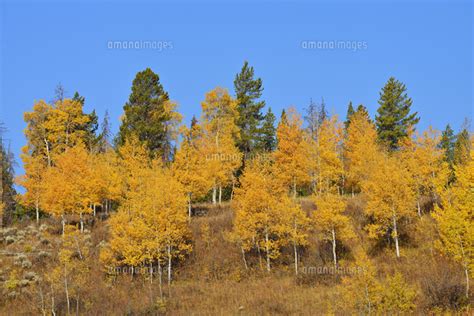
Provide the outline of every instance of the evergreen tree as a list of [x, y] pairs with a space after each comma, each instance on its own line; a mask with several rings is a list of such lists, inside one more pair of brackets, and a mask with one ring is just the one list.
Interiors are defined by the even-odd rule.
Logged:
[[470, 151], [470, 137], [467, 128], [463, 128], [463, 130], [456, 136], [456, 140], [454, 145], [453, 156], [454, 164], [457, 165], [462, 165], [466, 163], [469, 159]]
[[352, 104], [352, 101], [350, 101], [348, 107], [346, 117], [346, 121], [344, 122], [345, 128], [346, 129], [347, 129], [350, 123], [351, 117], [355, 112], [354, 108]]
[[263, 123], [259, 133], [259, 137], [257, 145], [258, 149], [263, 151], [270, 152], [274, 151], [276, 147], [276, 133], [275, 122], [276, 118], [270, 107], [264, 117]]
[[167, 144], [165, 123], [170, 119], [169, 114], [165, 110], [165, 103], [169, 101], [169, 97], [159, 80], [159, 76], [153, 72], [149, 67], [143, 71], [138, 72], [133, 82], [130, 96], [128, 101], [124, 106], [124, 114], [117, 138], [117, 144], [120, 146], [124, 144], [126, 139], [132, 135], [136, 135], [141, 142], [146, 142], [148, 148], [151, 154], [155, 154], [163, 155], [164, 148]]
[[377, 129], [379, 140], [387, 146], [390, 151], [396, 150], [399, 146], [399, 141], [408, 135], [409, 129], [418, 123], [419, 119], [417, 116], [417, 112], [413, 113], [410, 113], [412, 103], [412, 99], [408, 97], [406, 86], [401, 82], [392, 77], [390, 77], [388, 81], [382, 89], [380, 93], [380, 98], [378, 102], [380, 106], [377, 111], [376, 122]]
[[237, 102], [237, 107], [239, 114], [237, 124], [240, 129], [240, 138], [237, 145], [240, 151], [245, 154], [249, 154], [255, 149], [259, 136], [259, 127], [263, 118], [261, 111], [265, 104], [265, 102], [258, 99], [261, 97], [263, 89], [261, 78], [254, 79], [254, 69], [248, 65], [248, 61], [245, 61], [240, 73], [235, 76], [234, 85]]
[[103, 153], [104, 152], [109, 148], [111, 147], [111, 135], [110, 118], [107, 110], [106, 109], [101, 125], [101, 131], [98, 136], [98, 148], [99, 152]]
[[14, 187], [14, 159], [13, 154], [10, 150], [10, 148], [6, 146], [3, 140], [3, 134], [4, 130], [3, 125], [0, 121], [0, 160], [1, 172], [0, 195], [0, 202], [3, 206], [2, 212], [0, 214], [0, 227], [2, 226], [4, 217], [7, 221], [11, 220], [13, 212], [15, 208], [15, 201], [16, 191]]
[[448, 124], [445, 129], [442, 133], [440, 142], [438, 146], [439, 148], [444, 150], [444, 160], [452, 167], [454, 160], [454, 147], [456, 139], [456, 137], [453, 130], [450, 126], [449, 124]]

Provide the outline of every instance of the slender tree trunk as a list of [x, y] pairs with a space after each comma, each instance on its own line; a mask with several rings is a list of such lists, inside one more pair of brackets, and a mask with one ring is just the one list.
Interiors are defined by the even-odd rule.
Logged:
[[222, 185], [219, 185], [219, 205], [221, 205], [222, 199]]
[[37, 199], [35, 202], [36, 219], [37, 226], [38, 224], [39, 226], [39, 202]]
[[460, 246], [462, 257], [464, 269], [466, 280], [466, 298], [469, 298], [469, 278], [468, 263], [466, 262], [464, 248], [461, 236], [458, 233], [458, 238], [460, 242]]
[[192, 193], [190, 191], [188, 194], [188, 219], [191, 220], [192, 212], [191, 197]]
[[64, 237], [65, 233], [65, 220], [64, 215], [61, 215], [62, 230], [62, 234]]
[[398, 237], [397, 222], [396, 217], [397, 216], [393, 215], [393, 236], [395, 244], [396, 250], [396, 254], [397, 258], [401, 258], [400, 257], [399, 241]]
[[170, 297], [171, 295], [171, 288], [172, 268], [172, 262], [171, 251], [171, 247], [169, 244], [167, 249], [168, 259], [168, 293]]
[[235, 186], [235, 179], [233, 175], [232, 181], [232, 185], [230, 197], [230, 201], [234, 200], [233, 199], [234, 192]]
[[80, 315], [79, 314], [79, 294], [77, 294], [76, 299], [76, 316]]
[[334, 227], [332, 229], [332, 245], [333, 257], [335, 270], [337, 270], [337, 261], [336, 244], [336, 235]]
[[68, 286], [67, 278], [67, 274], [66, 265], [64, 265], [64, 282], [65, 290], [67, 305], [67, 313], [69, 316], [70, 312], [70, 302]]
[[422, 214], [421, 213], [421, 208], [419, 199], [417, 199], [417, 207], [418, 215], [421, 219]]
[[242, 246], [241, 248], [242, 256], [244, 264], [246, 270], [248, 270], [248, 267], [245, 255], [245, 252]]
[[265, 242], [266, 254], [266, 267], [268, 272], [270, 272], [271, 269], [270, 264], [269, 243], [269, 239], [268, 232], [266, 232], [265, 234], [265, 238], [266, 244]]
[[162, 269], [161, 264], [158, 260], [158, 264], [159, 280], [159, 287], [161, 301], [163, 298], [162, 281]]
[[48, 167], [51, 167], [52, 163], [51, 165], [51, 158], [50, 154], [49, 145], [45, 137], [44, 140], [46, 148], [47, 159], [48, 163]]
[[82, 211], [80, 214], [80, 230], [82, 234], [84, 231], [84, 225]]
[[213, 186], [212, 199], [212, 203], [215, 205], [217, 202], [217, 190], [216, 185]]
[[54, 293], [52, 283], [50, 287], [51, 289], [51, 311], [53, 316], [56, 316], [55, 309], [55, 304]]
[[153, 304], [153, 291], [152, 287], [153, 281], [153, 268], [151, 260], [150, 261], [149, 266], [150, 272], [149, 270], [150, 276], [150, 282], [149, 286], [150, 294], [150, 304]]
[[296, 243], [293, 243], [294, 253], [294, 263], [295, 271], [295, 275], [298, 275], [298, 254], [297, 247]]
[[44, 301], [44, 297], [41, 285], [41, 283], [39, 289], [40, 293], [41, 305], [41, 309], [43, 316], [46, 316], [45, 305]]
[[94, 202], [93, 207], [93, 215], [95, 218], [96, 214], [96, 205]]

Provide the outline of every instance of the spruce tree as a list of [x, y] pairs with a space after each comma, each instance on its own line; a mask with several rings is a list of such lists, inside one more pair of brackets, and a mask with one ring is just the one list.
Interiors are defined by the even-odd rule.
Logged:
[[470, 141], [470, 136], [468, 131], [467, 128], [463, 128], [461, 132], [456, 136], [456, 140], [454, 145], [453, 156], [453, 160], [455, 165], [463, 165], [469, 161], [470, 155], [471, 146]]
[[258, 150], [269, 152], [274, 151], [276, 147], [276, 132], [275, 121], [276, 117], [269, 107], [268, 110], [264, 117], [262, 125], [260, 129], [260, 133], [257, 145]]
[[255, 149], [259, 134], [259, 128], [263, 118], [261, 111], [265, 104], [265, 101], [259, 100], [263, 91], [263, 87], [261, 78], [254, 78], [254, 69], [248, 65], [248, 61], [245, 61], [240, 73], [237, 74], [234, 81], [234, 86], [238, 107], [239, 117], [237, 121], [237, 124], [240, 129], [240, 138], [237, 143], [240, 151], [245, 155], [250, 153]]
[[448, 124], [445, 129], [442, 133], [439, 145], [438, 146], [439, 148], [444, 150], [444, 160], [448, 163], [450, 167], [452, 167], [454, 160], [454, 149], [456, 138], [456, 137], [453, 130], [450, 126], [449, 124]]
[[344, 124], [346, 131], [348, 127], [349, 126], [351, 117], [355, 112], [352, 102], [351, 100], [348, 105], [348, 107], [346, 117], [346, 122], [345, 120]]
[[132, 135], [136, 135], [141, 142], [146, 143], [151, 154], [157, 156], [163, 154], [164, 148], [167, 144], [165, 122], [170, 119], [165, 110], [165, 102], [169, 101], [169, 97], [159, 80], [159, 76], [149, 68], [137, 73], [132, 85], [132, 91], [127, 102], [124, 106], [124, 114], [116, 141], [119, 146], [123, 145], [126, 139]]
[[401, 82], [392, 77], [390, 77], [388, 81], [382, 89], [380, 93], [380, 98], [378, 102], [380, 106], [377, 111], [379, 115], [376, 115], [376, 123], [379, 140], [388, 147], [389, 150], [393, 151], [398, 149], [400, 140], [408, 135], [409, 129], [417, 124], [419, 120], [416, 113], [410, 113], [412, 103], [412, 99], [408, 97], [406, 86]]

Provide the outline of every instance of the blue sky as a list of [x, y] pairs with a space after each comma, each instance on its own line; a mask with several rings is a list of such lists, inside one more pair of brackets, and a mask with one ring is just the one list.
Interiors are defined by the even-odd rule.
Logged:
[[[331, 112], [344, 117], [348, 102], [365, 104], [373, 117], [377, 107], [378, 93], [388, 78], [394, 76], [406, 84], [413, 101], [413, 109], [421, 115], [420, 130], [432, 125], [440, 130], [448, 123], [458, 129], [466, 117], [471, 118], [473, 109], [472, 52], [473, 12], [471, 1], [366, 1], [355, 3], [348, 1], [303, 2], [267, 1], [210, 1], [199, 3], [185, 1], [153, 2], [123, 1], [115, 2], [3, 1], [0, 6], [0, 118], [9, 130], [6, 134], [19, 163], [18, 153], [25, 142], [22, 131], [26, 127], [21, 114], [33, 106], [35, 100], [52, 100], [56, 84], [61, 82], [70, 96], [77, 90], [86, 98], [86, 111], [96, 110], [100, 116], [108, 109], [114, 130], [118, 129], [120, 114], [130, 92], [131, 83], [136, 73], [148, 67], [158, 73], [164, 86], [188, 121], [193, 114], [200, 116], [200, 104], [206, 92], [217, 86], [232, 89], [234, 77], [246, 59], [255, 69], [256, 75], [262, 78], [265, 89], [263, 97], [276, 114], [291, 104], [301, 110], [307, 106], [310, 98], [317, 100], [324, 98]], [[142, 41], [171, 42], [172, 48], [160, 51], [156, 49], [108, 49], [108, 41]], [[304, 41], [347, 41], [364, 44], [363, 49], [306, 49], [302, 47]]]

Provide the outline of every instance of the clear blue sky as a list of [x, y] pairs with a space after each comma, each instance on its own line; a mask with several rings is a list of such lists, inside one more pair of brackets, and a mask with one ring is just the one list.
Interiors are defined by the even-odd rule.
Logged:
[[[278, 115], [283, 108], [293, 104], [301, 111], [311, 98], [318, 100], [323, 97], [332, 112], [344, 117], [348, 102], [365, 104], [373, 117], [377, 107], [378, 93], [388, 78], [394, 76], [405, 83], [413, 100], [413, 110], [418, 111], [422, 119], [417, 129], [425, 129], [429, 124], [441, 130], [449, 122], [457, 130], [466, 116], [472, 118], [473, 104], [473, 50], [473, 10], [470, 1], [369, 1], [355, 3], [348, 1], [327, 1], [316, 3], [296, 1], [247, 1], [243, 2], [209, 1], [197, 4], [185, 1], [158, 3], [133, 1], [91, 3], [92, 1], [74, 2], [2, 1], [0, 6], [0, 80], [0, 120], [6, 124], [8, 138], [19, 163], [18, 153], [25, 142], [22, 132], [25, 127], [21, 113], [30, 110], [35, 100], [52, 100], [56, 84], [61, 82], [70, 96], [77, 90], [86, 98], [86, 111], [96, 109], [100, 117], [108, 109], [115, 132], [118, 128], [122, 107], [129, 95], [132, 80], [137, 72], [148, 67], [158, 73], [164, 86], [188, 121], [193, 114], [200, 115], [200, 104], [206, 92], [217, 86], [232, 89], [234, 76], [240, 69], [244, 60], [248, 60], [263, 81], [265, 89], [263, 97]], [[164, 41], [171, 42], [173, 47], [162, 51], [150, 49], [131, 50], [108, 49], [108, 41]], [[342, 41], [365, 42], [366, 48], [355, 51], [344, 49], [302, 49], [302, 41]]]

